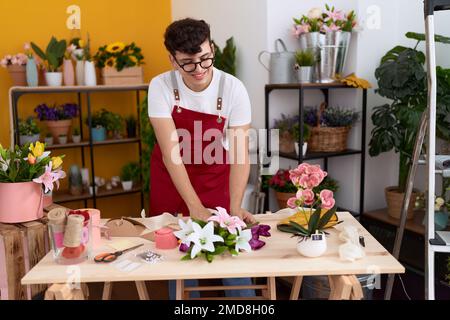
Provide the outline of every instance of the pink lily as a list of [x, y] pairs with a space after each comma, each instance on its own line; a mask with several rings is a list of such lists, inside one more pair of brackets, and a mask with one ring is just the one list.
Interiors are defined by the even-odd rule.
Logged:
[[53, 183], [55, 182], [58, 189], [59, 187], [59, 182], [58, 180], [65, 177], [66, 176], [64, 171], [60, 170], [56, 170], [55, 172], [52, 172], [52, 162], [50, 161], [48, 165], [45, 167], [45, 171], [40, 177], [33, 179], [34, 182], [44, 184], [45, 189], [45, 193], [46, 193], [53, 190]]
[[239, 217], [235, 216], [230, 216], [226, 210], [227, 209], [225, 209], [221, 207], [216, 207], [217, 211], [214, 212], [214, 215], [209, 218], [208, 221], [211, 221], [219, 223], [220, 227], [225, 228], [227, 228], [230, 233], [235, 234], [237, 233], [237, 229], [241, 230], [242, 228], [246, 227], [246, 225]]
[[325, 21], [329, 21], [330, 20], [334, 22], [342, 20], [344, 20], [345, 16], [345, 13], [341, 10], [338, 10], [334, 11], [326, 11], [326, 13], [327, 17], [323, 20]]

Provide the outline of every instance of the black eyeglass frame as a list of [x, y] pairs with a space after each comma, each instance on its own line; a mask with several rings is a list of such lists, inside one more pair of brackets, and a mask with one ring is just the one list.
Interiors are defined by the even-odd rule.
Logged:
[[[204, 70], [208, 69], [213, 66], [215, 60], [215, 56], [214, 56], [210, 58], [201, 59], [200, 61], [196, 62], [190, 62], [182, 64], [180, 64], [177, 60], [173, 54], [172, 56], [179, 67], [183, 69], [184, 71], [189, 73], [194, 71], [197, 69], [197, 65], [200, 65]], [[188, 65], [193, 65], [195, 66], [191, 69], [193, 70], [186, 70], [184, 67]], [[206, 61], [210, 61], [211, 63], [209, 66], [205, 67], [201, 64], [205, 62]]]

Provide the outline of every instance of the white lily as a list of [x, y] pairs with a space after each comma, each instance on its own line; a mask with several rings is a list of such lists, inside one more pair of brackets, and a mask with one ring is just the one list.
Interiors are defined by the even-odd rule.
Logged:
[[224, 240], [222, 237], [214, 234], [214, 223], [211, 221], [202, 228], [199, 224], [193, 222], [192, 225], [194, 232], [187, 238], [194, 243], [194, 245], [191, 251], [191, 259], [194, 259], [200, 251], [205, 250], [211, 252], [215, 252], [214, 242], [223, 242]]
[[191, 242], [190, 238], [189, 237], [194, 231], [193, 227], [193, 223], [191, 219], [188, 220], [186, 224], [183, 220], [184, 219], [179, 219], [178, 223], [181, 228], [181, 230], [177, 231], [174, 232], [174, 235], [182, 241], [180, 242], [189, 246]]
[[9, 166], [10, 160], [11, 159], [4, 160], [0, 155], [0, 169], [4, 172], [6, 172]]
[[239, 230], [239, 234], [236, 239], [236, 242], [235, 249], [238, 253], [241, 250], [243, 250], [247, 252], [251, 252], [251, 250], [252, 250], [250, 245], [249, 242], [252, 238], [251, 230], [249, 229], [245, 229], [247, 230]]

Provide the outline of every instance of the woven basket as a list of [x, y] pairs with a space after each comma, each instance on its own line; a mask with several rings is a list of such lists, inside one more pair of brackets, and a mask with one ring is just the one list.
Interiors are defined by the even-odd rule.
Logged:
[[292, 136], [289, 132], [283, 131], [285, 132], [281, 132], [279, 138], [279, 151], [283, 153], [294, 153], [295, 151], [295, 144], [294, 140]]
[[343, 151], [347, 149], [347, 142], [348, 134], [351, 128], [352, 127], [312, 127], [311, 130], [311, 136], [308, 142], [308, 147], [309, 151], [314, 152], [339, 152]]

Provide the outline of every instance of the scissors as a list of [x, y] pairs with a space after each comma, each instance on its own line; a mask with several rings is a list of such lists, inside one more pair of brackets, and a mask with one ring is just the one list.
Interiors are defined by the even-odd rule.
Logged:
[[114, 252], [104, 253], [99, 254], [94, 257], [94, 261], [97, 263], [101, 263], [102, 262], [107, 263], [115, 261], [116, 259], [124, 253], [135, 249], [144, 245], [145, 244], [140, 244], [126, 249]]

